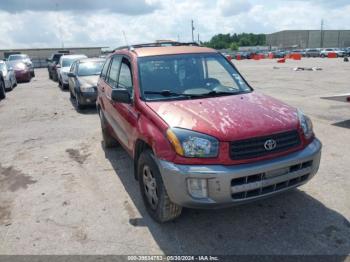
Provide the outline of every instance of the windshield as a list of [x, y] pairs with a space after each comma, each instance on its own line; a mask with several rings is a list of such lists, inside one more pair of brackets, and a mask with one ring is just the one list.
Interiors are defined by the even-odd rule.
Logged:
[[76, 59], [73, 59], [65, 58], [63, 59], [62, 60], [62, 67], [70, 67], [72, 64]]
[[141, 91], [145, 100], [158, 100], [180, 98], [186, 99], [208, 95], [231, 95], [251, 91], [251, 89], [234, 68], [221, 54], [186, 54], [184, 55], [178, 55], [158, 56], [139, 58], [139, 64]]
[[104, 61], [95, 61], [93, 62], [84, 62], [79, 64], [78, 73], [79, 76], [83, 76], [98, 75], [101, 73], [102, 68], [104, 64]]
[[19, 60], [23, 60], [28, 58], [27, 55], [10, 55], [8, 59], [10, 61]]

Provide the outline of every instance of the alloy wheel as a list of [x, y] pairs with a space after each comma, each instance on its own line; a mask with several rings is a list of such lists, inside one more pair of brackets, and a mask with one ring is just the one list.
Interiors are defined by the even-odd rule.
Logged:
[[143, 168], [143, 181], [145, 192], [145, 194], [152, 209], [154, 210], [157, 208], [158, 202], [158, 193], [156, 180], [149, 166], [147, 165], [146, 164]]

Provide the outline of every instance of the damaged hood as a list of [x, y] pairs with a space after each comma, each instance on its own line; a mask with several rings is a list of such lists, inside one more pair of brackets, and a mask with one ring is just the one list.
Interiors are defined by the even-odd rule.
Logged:
[[285, 104], [271, 97], [255, 92], [244, 94], [199, 99], [153, 102], [147, 102], [147, 105], [154, 111], [171, 127], [176, 127], [193, 130], [213, 136], [222, 141], [230, 141], [268, 135], [274, 133], [282, 132], [298, 128], [299, 122], [296, 109]]

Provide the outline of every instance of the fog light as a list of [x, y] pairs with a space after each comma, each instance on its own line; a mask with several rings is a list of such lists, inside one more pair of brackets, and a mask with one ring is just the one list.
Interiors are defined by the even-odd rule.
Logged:
[[208, 179], [189, 178], [187, 181], [188, 190], [191, 196], [195, 198], [206, 198], [208, 197], [207, 180]]

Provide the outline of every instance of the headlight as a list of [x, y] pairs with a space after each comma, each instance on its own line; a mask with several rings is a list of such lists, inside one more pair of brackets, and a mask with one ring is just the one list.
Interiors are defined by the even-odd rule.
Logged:
[[302, 128], [304, 135], [306, 139], [310, 139], [313, 135], [313, 127], [311, 119], [305, 115], [304, 114], [302, 111], [298, 110], [298, 116], [301, 128]]
[[89, 86], [81, 86], [80, 88], [81, 92], [94, 92], [95, 90], [93, 87]]
[[18, 63], [16, 66], [17, 69], [21, 70], [25, 70], [26, 69], [26, 65], [23, 63]]
[[167, 137], [174, 148], [177, 154], [186, 157], [192, 157], [205, 158], [216, 157], [218, 154], [219, 144], [218, 140], [213, 137], [204, 134], [189, 130], [178, 128], [171, 128], [167, 130]]

